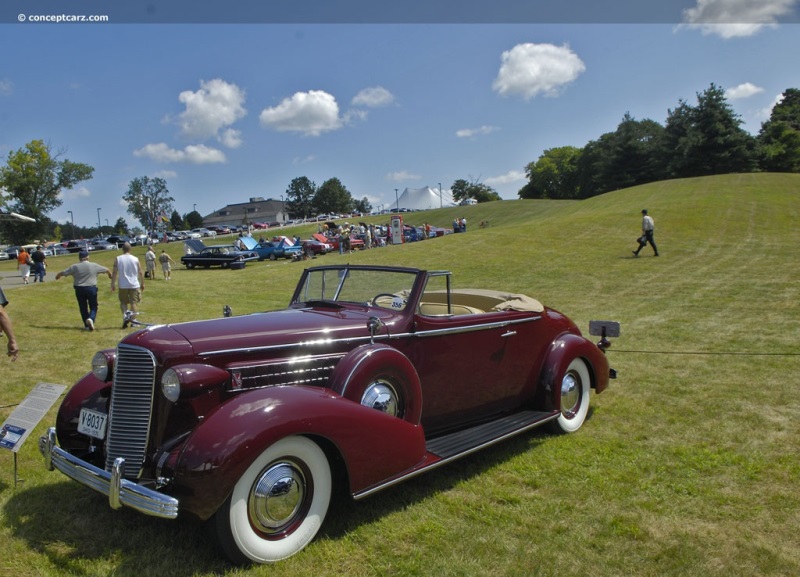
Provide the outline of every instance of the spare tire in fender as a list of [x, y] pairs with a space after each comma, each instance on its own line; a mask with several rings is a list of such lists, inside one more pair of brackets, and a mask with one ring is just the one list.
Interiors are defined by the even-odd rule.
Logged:
[[358, 347], [349, 353], [338, 362], [330, 378], [330, 388], [343, 397], [398, 417], [414, 425], [418, 425], [421, 419], [422, 395], [419, 377], [411, 361], [402, 353], [396, 349], [384, 344], [366, 344]]

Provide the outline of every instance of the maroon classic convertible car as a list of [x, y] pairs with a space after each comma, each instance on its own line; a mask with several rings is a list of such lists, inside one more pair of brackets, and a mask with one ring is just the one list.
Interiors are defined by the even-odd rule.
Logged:
[[576, 432], [587, 416], [590, 388], [603, 392], [614, 373], [605, 358], [606, 328], [616, 337], [618, 323], [601, 323], [604, 338], [596, 345], [584, 338], [571, 320], [527, 296], [488, 290], [455, 290], [449, 272], [403, 268], [341, 265], [305, 269], [288, 308], [279, 311], [169, 325], [149, 326], [124, 338], [115, 349], [96, 353], [90, 372], [71, 388], [58, 412], [56, 424], [39, 443], [47, 465], [107, 496], [112, 508], [129, 507], [161, 518], [174, 518], [180, 513], [211, 523], [224, 552], [236, 562], [274, 562], [300, 551], [314, 538], [326, 515], [334, 483], [339, 480], [356, 500], [520, 432], [546, 424], [558, 432]]

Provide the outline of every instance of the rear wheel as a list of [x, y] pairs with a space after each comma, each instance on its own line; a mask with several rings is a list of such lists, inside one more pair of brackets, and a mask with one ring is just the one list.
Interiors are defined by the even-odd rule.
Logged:
[[557, 420], [553, 421], [554, 429], [560, 433], [571, 433], [577, 431], [582, 425], [588, 413], [590, 398], [590, 375], [585, 363], [582, 359], [576, 358], [569, 365], [560, 383], [560, 409], [561, 413]]
[[282, 439], [268, 448], [254, 461], [237, 482], [231, 495], [214, 516], [213, 521], [220, 544], [229, 558], [238, 563], [272, 563], [288, 557], [302, 550], [315, 536], [326, 516], [331, 496], [331, 470], [325, 454], [316, 443], [305, 437], [295, 436]]

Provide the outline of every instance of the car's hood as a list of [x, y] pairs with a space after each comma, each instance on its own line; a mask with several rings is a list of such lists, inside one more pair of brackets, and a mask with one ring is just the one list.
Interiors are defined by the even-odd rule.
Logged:
[[[378, 317], [388, 328], [389, 332], [398, 332], [398, 316], [387, 310], [375, 307], [353, 308], [310, 307], [306, 308], [291, 308], [285, 310], [234, 317], [175, 324], [165, 327], [185, 337], [191, 344], [196, 354], [201, 355], [216, 351], [238, 350], [297, 344], [323, 343], [343, 339], [368, 336], [367, 322], [370, 317]], [[160, 329], [149, 329], [154, 333]]]

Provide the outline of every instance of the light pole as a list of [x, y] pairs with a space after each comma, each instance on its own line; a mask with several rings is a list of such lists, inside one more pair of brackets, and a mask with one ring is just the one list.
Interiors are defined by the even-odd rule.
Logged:
[[99, 207], [97, 208], [98, 224], [98, 234], [101, 227], [101, 223], [100, 214], [101, 208]]
[[194, 204], [193, 205], [193, 212], [196, 212], [196, 205], [197, 207], [196, 203]]
[[282, 218], [281, 219], [283, 224], [285, 224], [286, 219], [285, 210], [284, 196], [282, 193], [281, 198], [282, 209], [281, 207], [282, 214]]
[[66, 211], [69, 213], [71, 217], [72, 231], [72, 239], [75, 239], [74, 217], [73, 211], [71, 210]]
[[438, 182], [439, 186], [440, 204], [440, 208], [444, 207], [443, 206], [442, 186], [441, 182], [439, 182], [439, 183]]
[[396, 198], [396, 211], [399, 212], [399, 203], [398, 194], [398, 190], [399, 189], [395, 188]]

